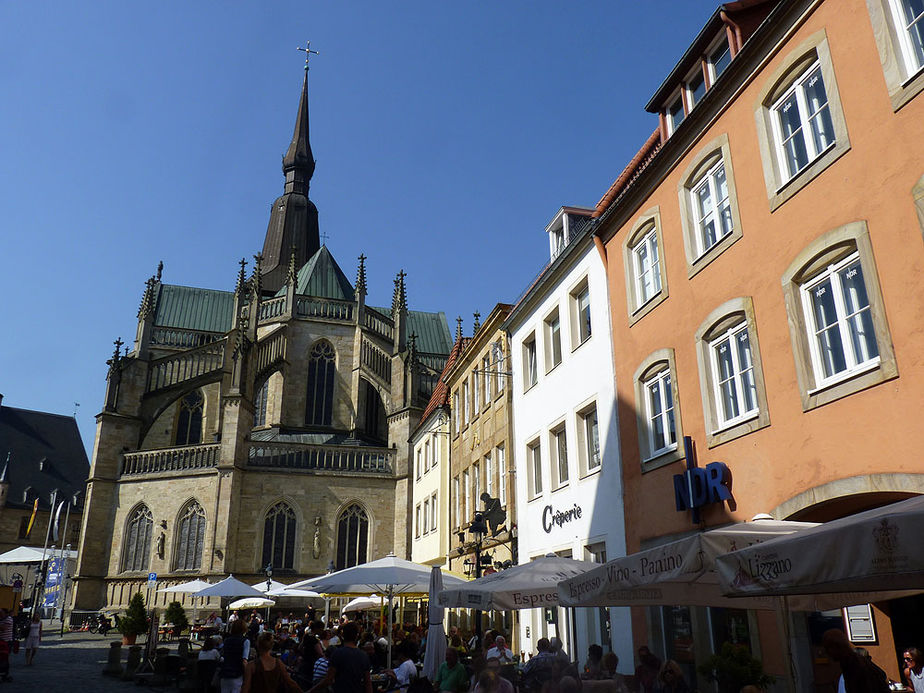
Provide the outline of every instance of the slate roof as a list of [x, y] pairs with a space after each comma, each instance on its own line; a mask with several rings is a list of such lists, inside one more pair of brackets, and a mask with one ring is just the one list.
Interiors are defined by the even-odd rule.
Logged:
[[[296, 294], [300, 295], [350, 301], [354, 300], [354, 289], [326, 246], [322, 246], [297, 273], [296, 288]], [[284, 296], [287, 289], [283, 286], [275, 296]]]
[[[59, 500], [70, 499], [78, 492], [77, 505], [83, 506], [87, 478], [89, 474], [89, 463], [76, 421], [73, 417], [0, 405], [0, 471], [6, 466], [6, 479], [10, 484], [6, 506], [16, 508], [31, 508], [35, 499], [39, 499], [39, 508], [46, 511], [50, 510], [50, 492], [57, 488]], [[27, 499], [23, 498], [27, 487], [31, 491]]]
[[232, 323], [234, 294], [232, 292], [165, 284], [160, 284], [157, 295], [154, 322], [156, 326], [224, 333], [231, 329]]

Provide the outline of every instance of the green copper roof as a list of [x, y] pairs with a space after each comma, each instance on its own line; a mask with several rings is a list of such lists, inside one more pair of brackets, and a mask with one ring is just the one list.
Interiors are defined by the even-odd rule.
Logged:
[[[300, 295], [353, 301], [354, 297], [353, 287], [336, 262], [326, 246], [322, 246], [297, 273], [296, 294]], [[277, 296], [285, 295], [285, 286], [277, 292]]]
[[165, 284], [161, 284], [158, 293], [154, 324], [159, 326], [224, 333], [231, 329], [232, 321], [234, 293], [230, 292]]
[[[417, 338], [417, 352], [448, 355], [453, 345], [445, 313], [439, 312], [409, 311], [407, 335], [416, 334]], [[380, 313], [390, 317], [392, 313], [391, 309], [369, 306]]]

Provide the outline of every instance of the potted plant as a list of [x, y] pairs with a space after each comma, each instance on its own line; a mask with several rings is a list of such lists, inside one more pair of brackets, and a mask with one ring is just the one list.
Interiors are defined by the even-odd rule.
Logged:
[[717, 689], [719, 693], [738, 693], [743, 686], [752, 685], [764, 690], [774, 682], [774, 678], [764, 673], [761, 661], [751, 656], [750, 651], [743, 645], [736, 645], [726, 641], [721, 647], [719, 653], [714, 654], [698, 667], [698, 671], [709, 681], [717, 683]]
[[188, 628], [189, 624], [185, 611], [179, 601], [173, 601], [167, 607], [164, 613], [165, 622], [171, 624], [174, 636], [179, 636], [182, 632]]
[[122, 634], [122, 643], [125, 645], [133, 645], [136, 641], [137, 635], [147, 632], [148, 625], [144, 599], [140, 592], [136, 592], [131, 598], [128, 609], [119, 622], [119, 628]]

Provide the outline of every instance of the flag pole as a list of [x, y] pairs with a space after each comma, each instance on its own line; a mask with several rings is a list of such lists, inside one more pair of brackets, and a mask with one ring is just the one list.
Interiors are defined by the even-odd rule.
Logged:
[[40, 564], [39, 575], [39, 582], [37, 588], [32, 591], [34, 596], [32, 606], [31, 615], [34, 616], [37, 603], [43, 598], [44, 588], [44, 582], [46, 575], [45, 567], [46, 557], [52, 522], [52, 516], [53, 516], [57, 499], [57, 488], [51, 492], [51, 501], [44, 545], [43, 548], [42, 560]]

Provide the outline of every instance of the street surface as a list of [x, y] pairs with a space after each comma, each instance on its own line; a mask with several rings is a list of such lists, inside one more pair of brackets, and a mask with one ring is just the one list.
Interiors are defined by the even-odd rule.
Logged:
[[[31, 667], [25, 666], [24, 651], [11, 656], [11, 682], [0, 683], [0, 693], [48, 693], [55, 691], [82, 690], [103, 693], [146, 691], [149, 687], [137, 687], [132, 683], [101, 675], [108, 658], [109, 643], [121, 638], [116, 631], [105, 636], [84, 632], [75, 632], [58, 635], [61, 623], [44, 621], [43, 626], [44, 634], [43, 641]], [[122, 667], [127, 659], [128, 647], [122, 647]], [[161, 687], [149, 690], [168, 690]]]

